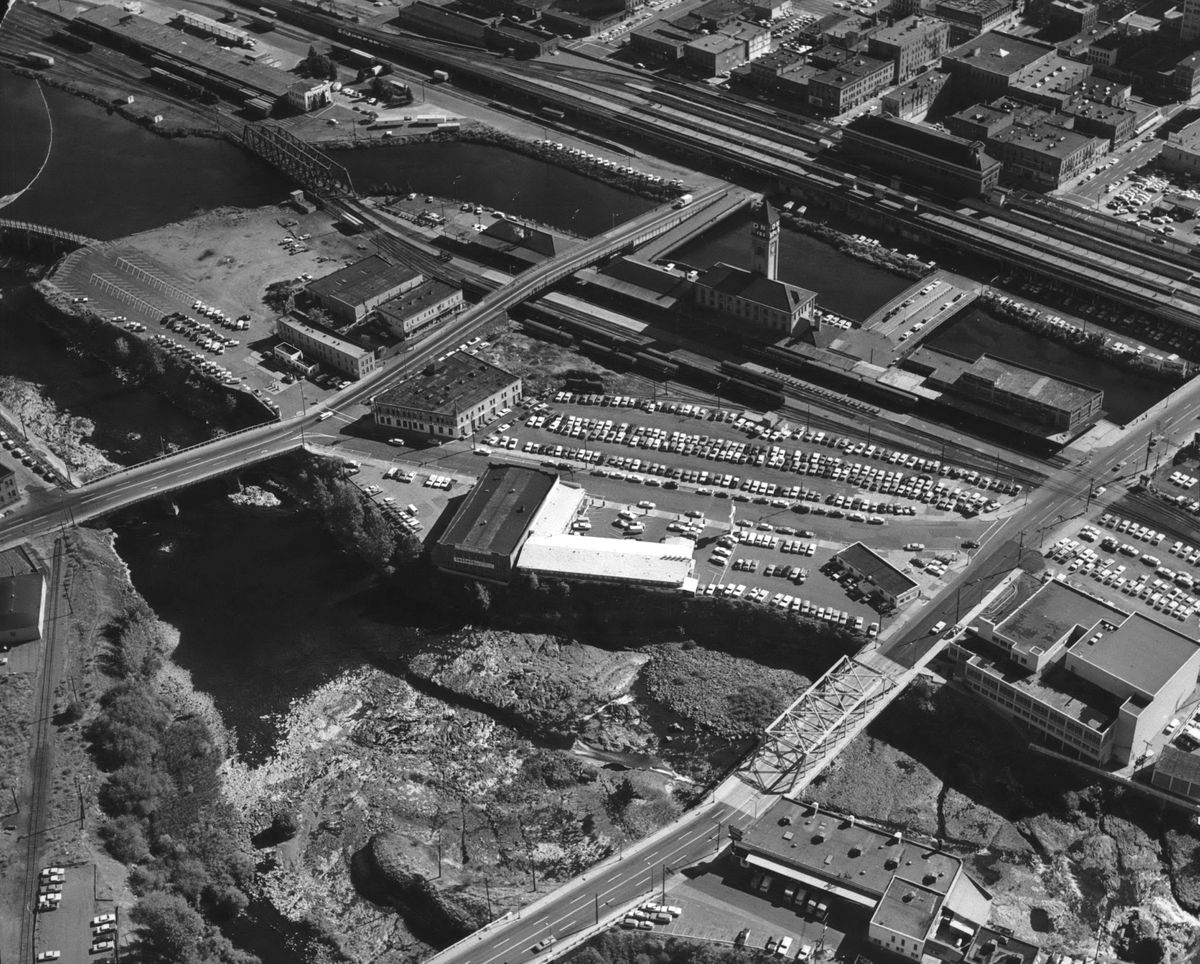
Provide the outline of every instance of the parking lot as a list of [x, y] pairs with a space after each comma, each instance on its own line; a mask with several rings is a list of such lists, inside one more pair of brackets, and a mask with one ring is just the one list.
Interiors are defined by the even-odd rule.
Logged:
[[74, 867], [44, 867], [39, 877], [39, 894], [45, 898], [39, 904], [35, 925], [35, 961], [61, 960], [66, 963], [113, 960], [121, 923], [109, 902], [96, 900], [94, 892], [94, 868], [88, 864]]
[[[683, 912], [669, 924], [656, 925], [654, 930], [663, 934], [734, 945], [742, 931], [747, 930], [744, 947], [763, 950], [773, 939], [792, 938], [786, 957], [798, 960], [852, 960], [867, 930], [868, 912], [826, 895], [815, 895], [774, 878], [768, 879], [765, 893], [754, 886], [755, 875], [724, 857], [714, 863], [701, 865], [693, 871], [669, 879], [666, 894], [667, 903], [680, 907]], [[817, 896], [829, 911], [824, 920], [812, 909]]]

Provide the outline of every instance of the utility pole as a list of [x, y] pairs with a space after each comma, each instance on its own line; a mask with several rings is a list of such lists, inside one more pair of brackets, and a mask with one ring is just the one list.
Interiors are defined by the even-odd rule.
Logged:
[[599, 923], [599, 911], [598, 892], [594, 896], [595, 919], [595, 923], [598, 927]]
[[490, 896], [490, 884], [489, 879], [485, 876], [485, 893], [487, 902], [488, 910], [489, 924], [493, 919], [493, 914]]

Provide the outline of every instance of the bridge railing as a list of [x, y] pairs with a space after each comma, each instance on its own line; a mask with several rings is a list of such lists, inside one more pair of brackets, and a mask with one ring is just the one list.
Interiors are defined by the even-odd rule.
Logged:
[[79, 489], [82, 490], [99, 482], [121, 475], [130, 473], [142, 468], [189, 453], [211, 445], [221, 440], [262, 430], [280, 424], [280, 419], [273, 422], [266, 422], [236, 430], [225, 432], [220, 435], [143, 461], [133, 465], [116, 467], [110, 472], [91, 480]]
[[93, 238], [30, 222], [8, 219], [0, 219], [0, 230], [15, 230], [46, 237], [72, 241], [85, 246], [95, 245], [101, 242]]

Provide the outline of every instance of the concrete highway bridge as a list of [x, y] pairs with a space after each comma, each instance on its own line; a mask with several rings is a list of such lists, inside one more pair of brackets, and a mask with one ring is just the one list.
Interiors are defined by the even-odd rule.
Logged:
[[[76, 489], [60, 492], [56, 497], [16, 509], [0, 521], [0, 548], [5, 548], [64, 525], [72, 525], [103, 516], [143, 500], [157, 497], [300, 448], [306, 433], [317, 427], [320, 411], [247, 429], [117, 472]], [[505, 312], [574, 273], [669, 231], [700, 210], [725, 198], [726, 190], [718, 189], [698, 196], [690, 205], [680, 208], [660, 206], [583, 243], [515, 277], [512, 281], [486, 294], [482, 300], [438, 330], [423, 347], [377, 370], [328, 400], [325, 409], [345, 413], [448, 351]], [[367, 215], [369, 209], [355, 208], [360, 215]]]

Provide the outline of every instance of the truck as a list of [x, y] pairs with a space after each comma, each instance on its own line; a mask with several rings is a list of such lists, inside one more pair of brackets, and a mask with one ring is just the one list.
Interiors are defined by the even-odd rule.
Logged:
[[672, 207], [679, 209], [684, 207], [691, 203], [693, 199], [693, 195], [689, 193], [686, 193], [677, 198]]
[[439, 69], [432, 72], [432, 82], [437, 83], [446, 83], [449, 79], [449, 74], [444, 70]]

